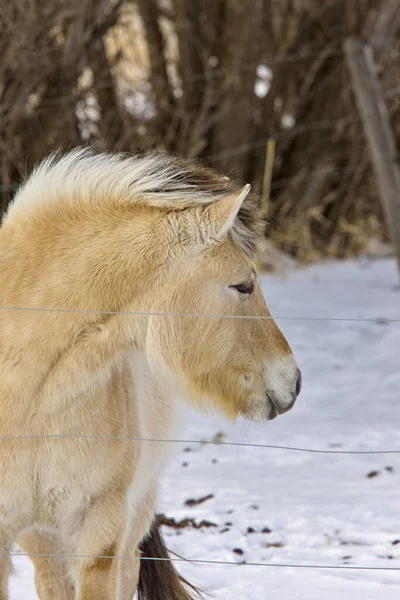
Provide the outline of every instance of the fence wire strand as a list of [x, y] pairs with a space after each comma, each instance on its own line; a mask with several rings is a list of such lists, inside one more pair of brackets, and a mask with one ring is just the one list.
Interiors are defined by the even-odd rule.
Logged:
[[32, 554], [20, 552], [13, 552], [11, 553], [0, 553], [0, 557], [12, 556], [13, 557], [23, 556], [30, 557], [57, 558], [65, 558], [117, 560], [132, 560], [162, 562], [180, 562], [192, 564], [232, 565], [237, 566], [271, 567], [305, 569], [353, 570], [386, 571], [400, 571], [400, 567], [386, 567], [355, 565], [329, 565], [286, 563], [244, 562], [203, 559], [169, 558], [124, 555], [100, 555], [80, 554], [58, 553], [54, 554], [46, 553], [34, 553]]
[[67, 309], [47, 307], [6, 307], [0, 306], [0, 311], [33, 312], [40, 312], [68, 314], [87, 314], [110, 315], [140, 316], [159, 317], [219, 319], [228, 320], [234, 319], [251, 320], [271, 320], [300, 321], [333, 322], [345, 322], [374, 323], [380, 325], [390, 323], [400, 323], [400, 317], [384, 317], [380, 316], [374, 317], [316, 317], [296, 315], [297, 316], [274, 316], [252, 315], [231, 315], [196, 313], [183, 313], [148, 311], [111, 311], [96, 309]]
[[375, 455], [400, 454], [400, 449], [382, 450], [336, 450], [316, 449], [301, 447], [267, 444], [207, 440], [155, 438], [148, 438], [124, 436], [115, 436], [84, 434], [63, 434], [30, 435], [10, 436], [0, 437], [0, 442], [6, 442], [30, 440], [46, 440], [50, 441], [57, 440], [102, 440], [132, 442], [165, 443], [188, 444], [198, 444], [204, 446], [210, 445], [221, 446], [257, 448], [292, 451], [305, 453], [318, 454], [347, 455]]

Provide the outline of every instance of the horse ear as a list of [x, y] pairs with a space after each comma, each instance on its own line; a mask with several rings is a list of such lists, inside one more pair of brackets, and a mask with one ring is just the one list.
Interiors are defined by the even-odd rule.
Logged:
[[246, 184], [242, 189], [227, 196], [222, 199], [215, 202], [208, 207], [205, 212], [205, 216], [209, 222], [209, 226], [213, 237], [220, 239], [226, 236], [233, 225], [242, 204], [250, 191], [250, 184]]

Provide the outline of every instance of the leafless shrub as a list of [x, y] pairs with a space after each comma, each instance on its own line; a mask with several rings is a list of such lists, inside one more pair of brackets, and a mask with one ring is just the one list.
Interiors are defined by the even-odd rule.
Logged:
[[305, 261], [320, 255], [343, 256], [360, 251], [372, 235], [385, 239], [386, 233], [378, 195], [342, 49], [344, 39], [350, 35], [362, 36], [373, 43], [396, 134], [399, 139], [400, 88], [399, 49], [400, 18], [394, 0], [256, 0], [247, 3], [240, 0], [85, 0], [0, 0], [1, 53], [0, 72], [0, 179], [3, 209], [20, 174], [53, 149], [89, 142], [107, 148], [134, 151], [157, 147], [194, 157], [243, 180], [250, 181], [261, 191], [267, 138], [274, 137], [277, 143], [269, 207], [269, 236], [282, 247]]

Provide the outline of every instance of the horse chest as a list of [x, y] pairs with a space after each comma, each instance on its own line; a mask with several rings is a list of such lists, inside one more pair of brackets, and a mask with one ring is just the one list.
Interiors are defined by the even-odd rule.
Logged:
[[[86, 440], [61, 438], [28, 444], [25, 452], [19, 447], [8, 459], [8, 463], [19, 468], [12, 474], [8, 468], [8, 476], [3, 479], [0, 496], [0, 508], [3, 495], [9, 509], [7, 521], [17, 523], [25, 527], [36, 523], [58, 529], [72, 530], [83, 520], [88, 509], [92, 503], [109, 489], [110, 483], [120, 472], [118, 467], [125, 455], [103, 440]], [[15, 461], [9, 461], [14, 455]]]
[[132, 507], [143, 498], [149, 488], [154, 488], [173, 449], [173, 444], [169, 441], [176, 438], [181, 420], [182, 407], [177, 395], [172, 393], [163, 383], [162, 379], [157, 377], [150, 369], [147, 360], [139, 353], [134, 353], [132, 360], [132, 368], [135, 391], [136, 413], [138, 421], [138, 437], [144, 441], [139, 441], [139, 452], [134, 477], [129, 490], [129, 502]]
[[75, 439], [67, 440], [62, 438], [44, 444], [37, 454], [35, 468], [36, 486], [38, 493], [45, 494], [52, 489], [64, 489], [66, 497], [73, 493], [92, 496], [98, 494], [118, 472], [118, 465], [124, 458], [124, 452], [119, 454], [110, 442], [106, 440], [90, 439]]

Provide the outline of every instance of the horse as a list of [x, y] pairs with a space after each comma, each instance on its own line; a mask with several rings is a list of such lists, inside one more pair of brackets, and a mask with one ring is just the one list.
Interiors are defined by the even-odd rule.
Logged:
[[159, 151], [140, 154], [100, 153], [85, 147], [50, 155], [38, 165], [18, 189], [0, 225], [1, 289], [0, 334], [0, 435], [3, 444], [0, 465], [0, 600], [7, 600], [12, 548], [15, 542], [34, 562], [36, 590], [40, 600], [131, 600], [136, 592], [141, 600], [190, 600], [196, 594], [175, 570], [160, 533], [156, 510], [158, 482], [172, 445], [156, 441], [176, 438], [185, 401], [205, 412], [215, 409], [232, 421], [241, 416], [251, 421], [269, 421], [291, 409], [301, 389], [301, 375], [289, 344], [269, 313], [256, 272], [257, 251], [262, 237], [259, 203], [245, 187], [198, 163]]

